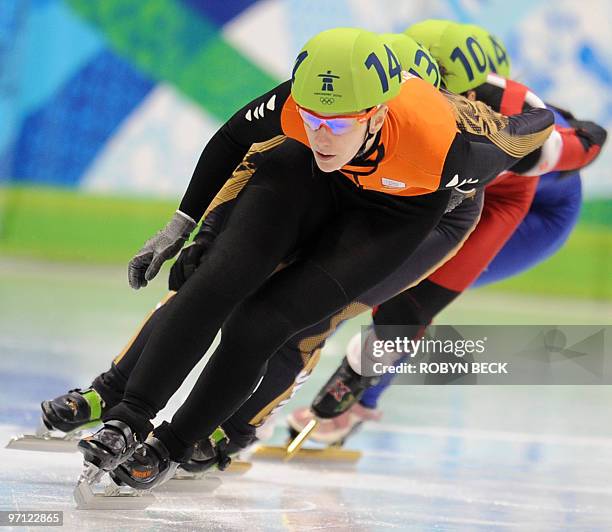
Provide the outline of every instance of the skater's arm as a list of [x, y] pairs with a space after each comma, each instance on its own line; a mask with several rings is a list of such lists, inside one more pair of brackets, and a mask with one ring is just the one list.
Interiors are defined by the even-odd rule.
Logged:
[[569, 128], [558, 124], [545, 144], [525, 157], [511, 168], [512, 172], [523, 175], [538, 175], [552, 171], [573, 172], [588, 166], [597, 158], [607, 137], [607, 131], [595, 122], [577, 120], [571, 112], [544, 102], [525, 85], [493, 75], [489, 75], [488, 82], [475, 89], [476, 99], [483, 102], [496, 111], [506, 115], [517, 114], [536, 107], [553, 109], [568, 122]]
[[168, 224], [154, 236], [149, 239], [128, 265], [128, 277], [131, 288], [137, 289], [144, 287], [156, 276], [164, 262], [174, 257], [180, 250], [202, 216], [206, 208], [229, 178], [252, 144], [280, 136], [282, 132], [280, 117], [282, 107], [290, 94], [290, 82], [286, 82], [253, 101], [235, 114], [213, 137], [205, 148], [198, 162], [190, 183], [178, 209]]
[[222, 229], [234, 206], [238, 195], [253, 175], [261, 159], [267, 151], [272, 149], [284, 141], [285, 136], [278, 136], [266, 142], [253, 144], [246, 156], [220, 190], [207, 208], [199, 231], [193, 239], [193, 243], [183, 249], [171, 269], [169, 276], [169, 290], [177, 291], [199, 266], [202, 258]]
[[451, 97], [451, 102], [454, 106], [459, 130], [447, 154], [440, 182], [439, 188], [456, 188], [463, 192], [486, 185], [500, 173], [514, 165], [524, 157], [538, 148], [546, 141], [553, 129], [554, 115], [547, 109], [534, 109], [508, 117], [496, 113], [480, 102], [468, 102], [465, 98]]
[[565, 128], [558, 127], [557, 130], [561, 137], [562, 141], [562, 149], [558, 160], [553, 170], [571, 172], [582, 169], [592, 163], [598, 156], [607, 138], [607, 131], [602, 127], [596, 123], [589, 121], [581, 121], [573, 119], [569, 121], [571, 127]]
[[280, 118], [283, 105], [290, 93], [290, 81], [287, 81], [260, 97], [255, 99], [237, 112], [221, 127], [204, 148], [187, 189], [178, 209], [195, 220], [199, 220], [207, 207], [248, 151], [252, 144], [265, 141], [283, 133]]

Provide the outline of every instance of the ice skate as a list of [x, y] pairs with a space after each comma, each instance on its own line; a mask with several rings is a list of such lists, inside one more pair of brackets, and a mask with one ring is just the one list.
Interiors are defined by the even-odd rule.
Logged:
[[364, 349], [361, 342], [371, 342], [374, 337], [368, 334], [362, 341], [361, 334], [357, 334], [352, 338], [347, 347], [346, 355], [343, 359], [341, 364], [321, 389], [313, 401], [311, 408], [319, 419], [328, 419], [336, 417], [344, 413], [357, 403], [367, 388], [376, 384], [379, 380], [380, 376], [361, 376], [354, 368], [360, 369], [361, 355]]
[[[362, 453], [341, 449], [344, 441], [352, 431], [359, 426], [358, 419], [353, 416], [338, 421], [337, 427], [334, 420], [341, 417], [357, 405], [365, 390], [378, 382], [379, 376], [362, 376], [354, 370], [353, 366], [360, 367], [361, 355], [364, 348], [363, 342], [370, 342], [376, 337], [368, 334], [362, 339], [362, 334], [355, 334], [347, 346], [346, 354], [341, 364], [320, 390], [309, 408], [300, 410], [290, 416], [298, 416], [289, 422], [290, 430], [290, 438], [286, 447], [260, 446], [255, 455], [259, 457], [289, 460], [295, 458], [356, 462]], [[319, 434], [324, 440], [312, 440], [327, 445], [326, 449], [301, 448], [313, 434]], [[335, 427], [331, 432], [329, 427]], [[367, 412], [362, 412], [365, 417]]]
[[357, 404], [367, 388], [376, 384], [379, 380], [380, 376], [364, 376], [360, 374], [362, 353], [367, 353], [369, 344], [375, 339], [375, 334], [367, 334], [362, 338], [362, 334], [355, 334], [347, 346], [346, 355], [343, 359], [341, 364], [320, 390], [311, 405], [312, 416], [306, 423], [302, 425], [297, 434], [291, 434], [292, 438], [287, 447], [288, 458], [292, 458], [296, 454], [322, 421], [339, 417]]
[[96, 390], [90, 388], [86, 390], [74, 389], [69, 391], [68, 393], [51, 400], [46, 400], [41, 403], [42, 415], [42, 423], [50, 430], [57, 430], [67, 433], [86, 425], [95, 422], [99, 422], [105, 406], [104, 401]]
[[142, 509], [150, 505], [155, 499], [151, 496], [142, 498], [133, 490], [123, 491], [119, 485], [111, 478], [111, 482], [102, 493], [94, 491], [105, 473], [112, 471], [132, 456], [138, 444], [133, 432], [127, 424], [117, 420], [110, 420], [98, 432], [79, 441], [78, 450], [84, 455], [84, 469], [78, 480], [74, 493], [75, 500], [79, 509]]
[[40, 426], [34, 434], [19, 435], [11, 439], [5, 447], [11, 449], [50, 452], [77, 452], [77, 443], [89, 430], [101, 424], [100, 418], [105, 406], [104, 402], [100, 396], [93, 388], [85, 390], [75, 389], [54, 399], [43, 401], [41, 405], [42, 413]]
[[174, 479], [178, 480], [202, 478], [207, 472], [216, 469], [225, 473], [240, 474], [244, 474], [249, 470], [251, 466], [250, 462], [242, 460], [236, 459], [238, 453], [244, 451], [244, 447], [240, 446], [229, 439], [221, 427], [218, 427], [210, 437], [199, 441], [195, 444], [193, 453], [190, 459], [186, 462], [180, 464], [176, 472]]
[[83, 455], [86, 466], [90, 464], [103, 471], [110, 471], [116, 468], [120, 464], [127, 460], [133, 453], [137, 445], [137, 441], [133, 432], [127, 424], [117, 420], [110, 420], [97, 432], [80, 440], [78, 444], [78, 449]]
[[130, 457], [109, 473], [114, 482], [120, 485], [126, 485], [138, 490], [147, 490], [160, 485], [173, 477], [179, 463], [171, 460], [167, 449], [163, 442], [151, 434], [143, 444], [138, 445]]
[[243, 474], [250, 469], [251, 463], [239, 461], [233, 462], [230, 456], [243, 449], [231, 444], [220, 427], [208, 438], [197, 443], [191, 457], [187, 462], [179, 463], [171, 461], [164, 443], [154, 436], [149, 436], [143, 444], [138, 446], [131, 457], [110, 473], [111, 480], [120, 486], [128, 486], [137, 490], [147, 490], [155, 488], [161, 491], [191, 492], [202, 493], [213, 491], [222, 484], [221, 478], [213, 474], [217, 471], [231, 472], [235, 474]]
[[[381, 411], [365, 407], [359, 403], [356, 403], [348, 410], [339, 416], [329, 419], [320, 419], [315, 430], [312, 431], [309, 436], [311, 441], [335, 447], [342, 447], [348, 438], [358, 430], [365, 421], [379, 421], [383, 415]], [[291, 413], [287, 418], [287, 422], [291, 438], [296, 437], [307, 425], [315, 417], [311, 409], [307, 408], [300, 408]]]
[[156, 501], [155, 496], [147, 491], [135, 490], [131, 487], [121, 486], [109, 478], [106, 485], [97, 486], [105, 472], [90, 464], [82, 474], [73, 493], [77, 508], [83, 510], [144, 510]]
[[[280, 459], [309, 460], [318, 460], [328, 462], [336, 462], [353, 463], [359, 460], [361, 456], [360, 452], [343, 448], [346, 440], [360, 428], [365, 421], [378, 421], [383, 414], [379, 411], [367, 408], [357, 403], [341, 415], [330, 419], [321, 419], [316, 417], [310, 408], [305, 407], [296, 410], [287, 417], [290, 438], [287, 447], [262, 446], [258, 449], [257, 456]], [[307, 439], [316, 444], [320, 444], [325, 447], [301, 447]], [[307, 432], [306, 436], [302, 442], [298, 438]], [[297, 449], [290, 448], [297, 441]]]

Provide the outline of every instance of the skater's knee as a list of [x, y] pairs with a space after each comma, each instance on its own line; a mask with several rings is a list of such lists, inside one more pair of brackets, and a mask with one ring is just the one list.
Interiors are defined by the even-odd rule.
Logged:
[[230, 348], [236, 352], [248, 352], [252, 358], [259, 355], [263, 363], [292, 335], [292, 327], [285, 314], [266, 302], [255, 298], [249, 298], [241, 303], [233, 312], [222, 328], [222, 342], [225, 348]]
[[[458, 296], [459, 292], [453, 291], [428, 280], [424, 280], [416, 286], [399, 294], [378, 307], [374, 317], [374, 322], [376, 329], [376, 333], [379, 338], [385, 338], [385, 326], [402, 326], [401, 335], [409, 337], [416, 337], [423, 334], [424, 330], [432, 321], [437, 314]], [[386, 333], [398, 334], [398, 330], [394, 327], [392, 331], [387, 329]]]

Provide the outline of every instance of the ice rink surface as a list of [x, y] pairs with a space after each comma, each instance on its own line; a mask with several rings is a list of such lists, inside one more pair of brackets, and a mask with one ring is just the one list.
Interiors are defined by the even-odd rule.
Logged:
[[[0, 449], [0, 510], [64, 510], [64, 530], [387, 530], [612, 530], [612, 415], [612, 391], [607, 387], [507, 387], [420, 387], [394, 386], [383, 399], [384, 421], [368, 425], [348, 443], [350, 448], [363, 450], [363, 457], [354, 468], [329, 464], [280, 463], [254, 460], [252, 469], [243, 476], [222, 476], [223, 484], [213, 493], [158, 492], [156, 503], [145, 511], [77, 511], [71, 494], [81, 467], [80, 454], [50, 454]], [[40, 400], [66, 392], [70, 388], [87, 386], [91, 379], [110, 364], [146, 313], [165, 292], [161, 279], [142, 292], [129, 291], [123, 268], [55, 265], [2, 260], [0, 264], [0, 443], [19, 432], [31, 432], [37, 423]], [[484, 294], [473, 291], [447, 312], [439, 322], [454, 323], [600, 324], [612, 322], [611, 305]], [[330, 343], [314, 376], [300, 391], [290, 407], [309, 403], [315, 391], [340, 359], [342, 346], [360, 324], [360, 319], [346, 325]], [[174, 408], [193, 379], [193, 374], [174, 398], [165, 416]], [[286, 435], [281, 427], [275, 433], [275, 442], [281, 442]]]

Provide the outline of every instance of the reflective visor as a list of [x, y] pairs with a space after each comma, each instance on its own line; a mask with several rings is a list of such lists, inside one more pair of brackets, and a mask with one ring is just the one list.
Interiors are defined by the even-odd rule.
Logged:
[[368, 111], [364, 113], [345, 115], [337, 115], [330, 117], [326, 117], [305, 109], [299, 106], [296, 106], [299, 113], [303, 121], [308, 128], [314, 131], [318, 130], [321, 126], [325, 126], [335, 135], [341, 135], [353, 129], [358, 124], [366, 121], [378, 110], [379, 106], [374, 107]]

